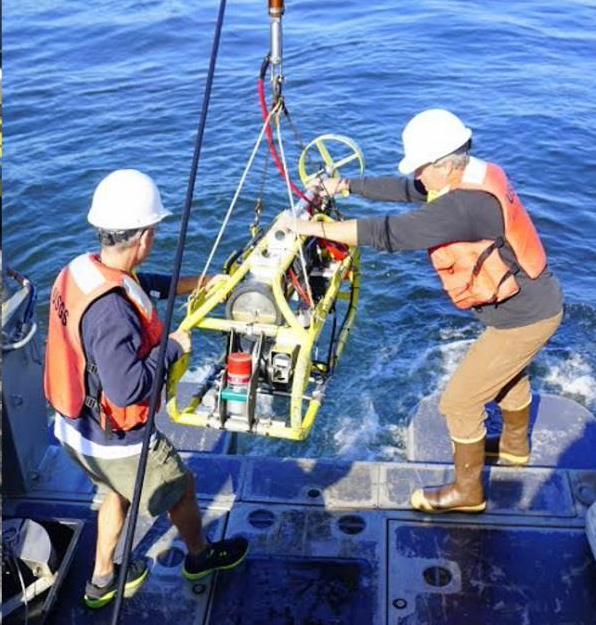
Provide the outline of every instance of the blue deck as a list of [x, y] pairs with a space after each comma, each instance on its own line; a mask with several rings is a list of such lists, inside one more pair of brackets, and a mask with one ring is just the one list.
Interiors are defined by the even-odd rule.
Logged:
[[[558, 441], [557, 466], [534, 465], [523, 469], [488, 465], [484, 471], [490, 500], [486, 513], [476, 516], [458, 514], [431, 516], [409, 510], [409, 492], [419, 485], [438, 483], [452, 471], [441, 455], [444, 424], [429, 402], [411, 422], [410, 443], [418, 441], [423, 429], [428, 446], [409, 450], [410, 462], [395, 463], [243, 457], [225, 453], [233, 439], [160, 420], [195, 472], [208, 533], [212, 539], [240, 532], [248, 537], [252, 546], [248, 559], [237, 568], [190, 585], [179, 574], [185, 548], [165, 515], [153, 520], [141, 517], [135, 539], [137, 552], [151, 557], [152, 574], [136, 595], [124, 602], [121, 623], [168, 623], [212, 625], [302, 624], [403, 625], [480, 623], [491, 625], [562, 623], [593, 624], [596, 612], [596, 567], [584, 529], [587, 507], [596, 497], [596, 471], [588, 450], [595, 448], [593, 416], [570, 401], [546, 396], [537, 405], [533, 437], [542, 440], [541, 423], [551, 427], [556, 414], [567, 417], [563, 434], [551, 438]], [[50, 446], [36, 488], [24, 498], [5, 499], [4, 514], [37, 518], [65, 517], [85, 521], [79, 545], [48, 623], [109, 623], [111, 610], [90, 611], [80, 601], [93, 558], [96, 501], [92, 487], [57, 446]], [[438, 455], [438, 461], [429, 456], [431, 446]]]

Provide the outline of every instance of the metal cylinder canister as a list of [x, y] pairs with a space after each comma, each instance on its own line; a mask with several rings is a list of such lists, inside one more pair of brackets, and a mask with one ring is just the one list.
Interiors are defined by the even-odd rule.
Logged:
[[270, 48], [270, 59], [273, 66], [279, 65], [282, 61], [282, 28], [281, 19], [284, 12], [284, 0], [269, 0], [269, 15], [271, 19], [270, 28], [270, 37], [271, 41]]
[[228, 355], [227, 362], [227, 389], [230, 394], [238, 395], [242, 395], [244, 399], [229, 399], [227, 402], [227, 409], [230, 414], [242, 415], [245, 413], [248, 390], [252, 372], [252, 357], [250, 353], [244, 352], [233, 352]]

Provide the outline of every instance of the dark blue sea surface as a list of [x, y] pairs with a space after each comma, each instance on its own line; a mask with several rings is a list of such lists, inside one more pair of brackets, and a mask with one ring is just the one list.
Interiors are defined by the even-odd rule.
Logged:
[[[324, 131], [349, 135], [362, 146], [369, 175], [393, 173], [401, 156], [400, 131], [411, 115], [428, 107], [449, 107], [473, 127], [475, 154], [502, 164], [508, 171], [541, 232], [552, 267], [564, 286], [566, 309], [563, 325], [532, 366], [534, 388], [567, 396], [596, 411], [596, 397], [596, 1], [553, 0], [485, 2], [422, 0], [413, 4], [387, 0], [330, 2], [289, 1], [284, 19], [284, 96], [298, 134], [305, 143]], [[173, 263], [218, 6], [215, 1], [167, 0], [76, 2], [72, 0], [7, 0], [3, 7], [4, 160], [3, 261], [28, 275], [39, 287], [38, 317], [45, 336], [49, 288], [59, 269], [75, 255], [97, 245], [86, 216], [95, 184], [114, 168], [135, 167], [154, 175], [174, 216], [163, 223], [148, 269], [166, 271]], [[363, 285], [357, 321], [309, 441], [300, 444], [242, 436], [241, 449], [247, 453], [317, 457], [339, 455], [355, 459], [392, 459], [403, 453], [404, 426], [421, 398], [441, 388], [480, 326], [469, 314], [454, 309], [440, 290], [425, 252], [386, 255], [367, 248], [363, 254]], [[262, 59], [269, 49], [269, 21], [264, 0], [228, 2], [183, 265], [184, 273], [201, 271], [261, 126], [256, 81]], [[215, 260], [217, 269], [230, 251], [246, 242], [265, 159], [262, 149]], [[287, 192], [271, 162], [265, 194], [265, 222], [287, 207]], [[345, 214], [353, 217], [407, 209], [348, 197], [339, 201]], [[198, 378], [216, 352], [211, 341], [195, 332], [195, 373]], [[292, 176], [296, 178], [299, 146], [291, 126], [283, 127]], [[175, 323], [184, 315], [180, 305]]]

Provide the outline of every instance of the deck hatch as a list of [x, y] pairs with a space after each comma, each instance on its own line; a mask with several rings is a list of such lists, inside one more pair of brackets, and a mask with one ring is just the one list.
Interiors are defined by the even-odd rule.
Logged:
[[596, 609], [596, 564], [592, 557], [582, 529], [550, 528], [440, 524], [405, 523], [389, 521], [389, 577], [387, 609], [390, 618], [387, 622], [399, 625], [442, 623], [482, 623], [486, 625], [540, 625], [555, 622], [582, 624], [592, 623]]
[[233, 623], [237, 625], [285, 625], [289, 623], [319, 623], [349, 625], [361, 625], [374, 622], [374, 588], [371, 583], [372, 567], [366, 560], [346, 560], [322, 558], [304, 558], [297, 559], [274, 557], [253, 557], [239, 570], [232, 570], [217, 580], [210, 623]]

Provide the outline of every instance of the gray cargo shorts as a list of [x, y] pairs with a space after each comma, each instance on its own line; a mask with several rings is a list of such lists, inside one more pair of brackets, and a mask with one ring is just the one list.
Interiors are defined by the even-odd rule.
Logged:
[[[181, 459], [177, 451], [168, 439], [161, 432], [156, 432], [157, 438], [153, 448], [149, 450], [140, 506], [141, 510], [153, 516], [157, 516], [170, 509], [179, 502], [186, 490], [191, 472]], [[98, 458], [84, 455], [65, 444], [62, 445], [74, 461], [79, 464], [98, 487], [98, 492], [115, 491], [130, 502], [133, 497], [135, 483], [140, 454], [129, 457], [113, 459]]]

